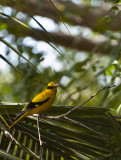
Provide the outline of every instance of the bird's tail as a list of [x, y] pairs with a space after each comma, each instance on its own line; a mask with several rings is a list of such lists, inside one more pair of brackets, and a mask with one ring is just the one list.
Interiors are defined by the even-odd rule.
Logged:
[[12, 127], [19, 121], [28, 115], [27, 111], [26, 110], [21, 112], [20, 111], [20, 115], [19, 113], [15, 118], [15, 121], [13, 122], [11, 126], [9, 126], [9, 129]]

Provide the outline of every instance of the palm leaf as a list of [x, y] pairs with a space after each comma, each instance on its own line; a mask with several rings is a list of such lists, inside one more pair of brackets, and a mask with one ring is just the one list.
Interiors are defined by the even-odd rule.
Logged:
[[[46, 118], [45, 114], [44, 117], [39, 119], [40, 125], [40, 130], [41, 136], [43, 143], [43, 155], [44, 159], [52, 159], [52, 158], [57, 160], [62, 158], [66, 160], [72, 160], [79, 159], [86, 160], [95, 158], [100, 159], [112, 159], [110, 158], [116, 159], [121, 156], [121, 151], [120, 153], [121, 148], [120, 137], [121, 139], [120, 130], [121, 130], [119, 122], [117, 122], [116, 118], [110, 114], [108, 110], [101, 108], [97, 108], [81, 107], [70, 114], [66, 120], [65, 118], [53, 119]], [[0, 145], [0, 150], [13, 156], [19, 158], [27, 157], [29, 159], [38, 159], [39, 155], [39, 151], [40, 145], [39, 147], [38, 133], [36, 123], [36, 117], [30, 116], [15, 124], [15, 127], [10, 130], [10, 132], [16, 140], [17, 140], [18, 144], [12, 142], [4, 135], [1, 129], [1, 139], [0, 143], [5, 145]], [[18, 113], [23, 106], [23, 104], [16, 104], [2, 103], [0, 106], [0, 112], [8, 123], [10, 124], [10, 117], [12, 121], [16, 113]], [[72, 107], [60, 106], [54, 106], [46, 112], [46, 115], [50, 115], [53, 116], [64, 113]], [[0, 126], [3, 128], [3, 121], [1, 120]], [[6, 112], [11, 115], [12, 111], [14, 115], [7, 116]]]

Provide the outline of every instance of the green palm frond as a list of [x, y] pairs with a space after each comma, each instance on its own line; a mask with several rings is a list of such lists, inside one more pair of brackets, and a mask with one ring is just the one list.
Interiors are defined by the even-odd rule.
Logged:
[[[40, 131], [43, 144], [43, 155], [44, 159], [54, 159], [58, 160], [62, 159], [67, 160], [72, 160], [79, 159], [85, 160], [97, 158], [98, 159], [118, 159], [121, 155], [120, 151], [121, 149], [121, 137], [120, 133], [121, 129], [120, 124], [115, 117], [110, 114], [108, 110], [101, 108], [96, 108], [82, 107], [76, 110], [69, 114], [68, 118], [57, 118], [59, 119], [51, 118], [47, 118], [47, 115], [55, 116], [59, 114], [62, 114], [69, 110], [72, 107], [66, 106], [54, 106], [46, 112], [46, 115], [42, 116], [39, 120], [40, 126]], [[0, 150], [6, 153], [21, 159], [24, 157], [27, 157], [27, 159], [39, 159], [39, 151], [40, 145], [39, 147], [38, 133], [36, 123], [36, 117], [30, 116], [15, 124], [17, 125], [9, 131], [13, 136], [19, 144], [19, 145], [10, 141], [3, 133], [1, 129], [1, 139], [0, 144], [5, 144], [0, 146]], [[13, 109], [13, 114], [17, 113], [23, 106], [19, 104], [19, 110], [17, 105], [5, 104], [0, 106], [0, 112], [4, 117], [6, 121], [10, 124], [10, 119], [13, 120], [14, 115], [7, 116], [5, 109], [6, 109], [8, 114], [11, 114]], [[3, 128], [3, 121], [1, 120], [0, 126]]]

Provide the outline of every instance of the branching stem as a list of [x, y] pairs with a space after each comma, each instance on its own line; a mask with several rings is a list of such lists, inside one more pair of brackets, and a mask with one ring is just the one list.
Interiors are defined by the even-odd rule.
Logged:
[[88, 102], [98, 95], [99, 93], [106, 89], [109, 89], [116, 86], [117, 85], [110, 85], [112, 86], [107, 86], [103, 88], [93, 95], [88, 99], [82, 103], [80, 105], [76, 106], [65, 113], [57, 116], [46, 116], [46, 118], [48, 118], [57, 119], [68, 115], [72, 112], [80, 107], [81, 107]]

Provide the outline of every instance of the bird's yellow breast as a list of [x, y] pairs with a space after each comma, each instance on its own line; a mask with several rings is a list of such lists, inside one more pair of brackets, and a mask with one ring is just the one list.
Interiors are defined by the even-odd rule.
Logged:
[[28, 112], [31, 112], [28, 114], [37, 114], [45, 111], [50, 108], [55, 99], [56, 94], [57, 90], [55, 89], [51, 90], [46, 90], [42, 92], [35, 97], [33, 98], [32, 102], [41, 102], [47, 99], [48, 98], [49, 98], [48, 101], [40, 105], [36, 105], [36, 108], [35, 108]]

